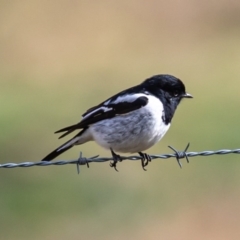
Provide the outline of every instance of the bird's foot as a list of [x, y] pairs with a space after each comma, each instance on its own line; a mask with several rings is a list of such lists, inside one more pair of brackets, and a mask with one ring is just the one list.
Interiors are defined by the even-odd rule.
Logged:
[[150, 161], [151, 163], [151, 156], [145, 153], [139, 152], [138, 152], [140, 156], [142, 159], [141, 158], [142, 166], [143, 170], [146, 171], [145, 167], [147, 166]]
[[189, 159], [188, 158], [187, 153], [186, 153], [190, 145], [190, 144], [189, 142], [184, 151], [178, 151], [172, 147], [171, 146], [167, 146], [174, 151], [176, 156], [176, 159], [180, 167], [181, 169], [182, 167], [182, 165], [180, 161], [181, 158], [186, 158], [187, 163], [189, 163]]
[[111, 147], [110, 151], [111, 149], [111, 153], [113, 158], [113, 162], [110, 163], [110, 167], [113, 167], [115, 170], [116, 171], [118, 172], [117, 168], [115, 167], [117, 167], [117, 163], [120, 161], [121, 163], [122, 159], [121, 156], [115, 153], [112, 149]]

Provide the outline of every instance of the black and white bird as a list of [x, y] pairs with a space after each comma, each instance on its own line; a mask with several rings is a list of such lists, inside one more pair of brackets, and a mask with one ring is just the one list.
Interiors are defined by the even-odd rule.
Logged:
[[138, 153], [142, 159], [142, 167], [144, 168], [151, 159], [149, 155], [143, 152], [158, 142], [165, 134], [169, 128], [176, 109], [178, 105], [183, 98], [192, 98], [192, 96], [185, 91], [185, 87], [181, 80], [171, 75], [156, 75], [147, 79], [138, 85], [125, 90], [109, 98], [100, 104], [89, 109], [82, 115], [81, 121], [76, 124], [66, 127], [55, 132], [60, 133], [65, 132], [59, 138], [66, 136], [76, 130], [81, 130], [75, 136], [52, 152], [45, 157], [42, 161], [49, 161], [76, 145], [80, 145], [93, 140], [102, 147], [111, 151], [114, 161], [112, 165], [116, 170], [116, 163], [121, 160], [121, 156], [115, 153]]

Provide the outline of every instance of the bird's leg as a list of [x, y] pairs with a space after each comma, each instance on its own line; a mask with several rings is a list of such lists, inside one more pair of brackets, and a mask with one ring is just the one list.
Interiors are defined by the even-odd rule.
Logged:
[[116, 169], [117, 163], [118, 161], [122, 161], [122, 160], [121, 156], [115, 153], [112, 148], [110, 148], [113, 159], [113, 162], [110, 163], [110, 167], [113, 167], [118, 173], [117, 167]]
[[140, 156], [142, 159], [141, 158], [142, 166], [143, 170], [146, 171], [145, 167], [147, 166], [150, 161], [151, 163], [151, 159], [150, 155], [146, 154], [147, 153], [138, 152]]

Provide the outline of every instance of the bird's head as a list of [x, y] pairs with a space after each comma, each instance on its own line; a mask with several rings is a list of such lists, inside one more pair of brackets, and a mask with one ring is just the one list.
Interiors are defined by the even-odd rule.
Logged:
[[152, 77], [145, 80], [142, 84], [145, 89], [152, 94], [159, 98], [164, 103], [169, 104], [173, 107], [176, 108], [177, 106], [183, 98], [194, 98], [188, 93], [186, 93], [184, 84], [181, 80], [171, 75], [162, 74], [160, 75], [156, 75]]

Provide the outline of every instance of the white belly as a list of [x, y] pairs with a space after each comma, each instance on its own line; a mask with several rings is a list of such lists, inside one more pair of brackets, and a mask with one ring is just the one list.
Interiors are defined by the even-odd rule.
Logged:
[[91, 134], [93, 139], [101, 146], [107, 149], [112, 148], [115, 152], [130, 153], [143, 151], [149, 148], [159, 141], [165, 134], [169, 128], [170, 124], [166, 125], [162, 120], [164, 112], [162, 103], [154, 97], [148, 95], [149, 101], [146, 106], [132, 112], [123, 115], [119, 115], [111, 119], [103, 120], [90, 126], [89, 130]]

